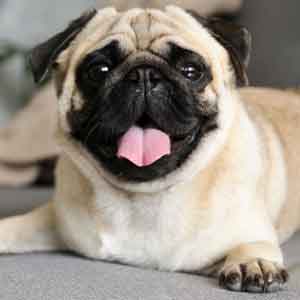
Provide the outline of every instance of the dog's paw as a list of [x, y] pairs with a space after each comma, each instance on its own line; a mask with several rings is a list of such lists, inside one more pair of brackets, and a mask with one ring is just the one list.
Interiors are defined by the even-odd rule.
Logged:
[[223, 287], [232, 291], [242, 291], [256, 293], [262, 293], [275, 292], [281, 290], [287, 282], [289, 277], [287, 271], [276, 264], [272, 262], [261, 259], [256, 259], [243, 264], [232, 264], [227, 266], [225, 265], [222, 270], [219, 277], [219, 284]]

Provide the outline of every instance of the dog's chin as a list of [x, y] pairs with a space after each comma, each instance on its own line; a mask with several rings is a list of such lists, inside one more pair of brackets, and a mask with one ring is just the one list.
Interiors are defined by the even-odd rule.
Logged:
[[211, 120], [207, 120], [205, 124], [199, 122], [199, 124], [184, 136], [178, 137], [171, 137], [171, 150], [169, 154], [163, 156], [147, 166], [138, 166], [129, 160], [118, 156], [118, 146], [120, 137], [116, 138], [115, 141], [110, 144], [97, 144], [92, 141], [84, 145], [98, 163], [109, 173], [116, 177], [118, 180], [136, 182], [147, 182], [155, 180], [165, 176], [173, 172], [177, 169], [189, 159], [189, 157], [201, 141], [205, 135], [205, 133], [216, 128], [216, 124]]

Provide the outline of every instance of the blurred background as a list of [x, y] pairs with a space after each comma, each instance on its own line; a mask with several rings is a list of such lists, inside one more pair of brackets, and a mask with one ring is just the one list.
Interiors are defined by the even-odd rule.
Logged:
[[[34, 89], [32, 78], [26, 67], [25, 57], [28, 50], [36, 44], [43, 41], [58, 31], [64, 28], [67, 23], [87, 8], [101, 5], [103, 1], [87, 0], [77, 0], [67, 1], [55, 0], [47, 1], [33, 0], [29, 1], [11, 0], [0, 0], [0, 18], [1, 22], [0, 33], [0, 126], [4, 125], [14, 112], [24, 106]], [[249, 29], [253, 36], [253, 51], [251, 63], [249, 67], [249, 74], [251, 85], [282, 87], [291, 87], [300, 86], [300, 23], [299, 19], [300, 5], [300, 0], [244, 0], [241, 11], [234, 17], [234, 21], [241, 23]]]

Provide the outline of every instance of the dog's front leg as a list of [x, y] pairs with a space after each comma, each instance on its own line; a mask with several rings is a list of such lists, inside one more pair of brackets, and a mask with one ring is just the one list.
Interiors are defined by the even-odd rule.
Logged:
[[231, 251], [228, 255], [220, 272], [219, 279], [220, 285], [228, 289], [235, 291], [243, 291], [260, 293], [267, 292], [272, 292], [281, 289], [288, 279], [288, 274], [283, 267], [282, 258], [282, 254], [279, 246], [266, 242], [256, 242], [254, 243], [243, 244]]
[[41, 251], [63, 250], [64, 248], [56, 232], [55, 223], [55, 217], [52, 202], [51, 202], [27, 214], [4, 219], [0, 220], [0, 253], [10, 254], [19, 253]]

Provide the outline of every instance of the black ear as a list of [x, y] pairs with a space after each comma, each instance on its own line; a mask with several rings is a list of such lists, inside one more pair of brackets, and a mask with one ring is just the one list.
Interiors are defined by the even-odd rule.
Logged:
[[52, 66], [55, 61], [60, 53], [69, 46], [72, 41], [91, 19], [96, 15], [97, 11], [94, 9], [85, 13], [79, 18], [70, 23], [70, 25], [63, 31], [57, 34], [53, 37], [47, 41], [39, 45], [32, 50], [29, 56], [29, 64], [31, 68], [34, 78], [35, 82], [39, 83], [44, 79], [51, 69]]
[[205, 27], [206, 27], [215, 38], [228, 52], [234, 69], [236, 74], [237, 81], [237, 85], [241, 86], [248, 85], [248, 78], [246, 72], [250, 59], [251, 45], [251, 36], [248, 30], [241, 26], [219, 18], [206, 18], [202, 17], [197, 13], [193, 11], [188, 11], [189, 13]]

